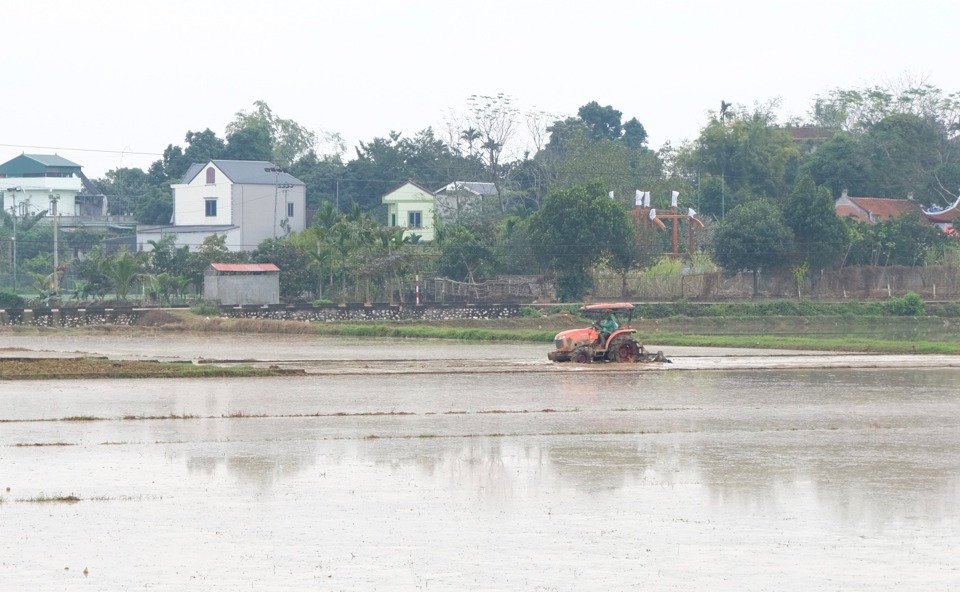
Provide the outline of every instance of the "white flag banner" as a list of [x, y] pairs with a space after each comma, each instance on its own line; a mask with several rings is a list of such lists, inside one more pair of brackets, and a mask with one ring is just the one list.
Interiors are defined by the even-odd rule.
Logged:
[[651, 209], [649, 213], [649, 217], [652, 221], [653, 220], [656, 218], [656, 209]]
[[614, 199], [614, 191], [609, 191], [608, 196], [612, 199]]
[[644, 206], [646, 207], [650, 207], [651, 203], [650, 202], [650, 192], [648, 191], [644, 191]]
[[678, 200], [679, 192], [677, 191], [672, 191], [671, 198], [671, 203], [673, 208], [676, 208], [678, 205]]
[[635, 193], [635, 205], [639, 207], [643, 206], [643, 202], [644, 192], [640, 191], [641, 190], [636, 190]]
[[687, 215], [692, 218], [696, 216], [696, 211], [691, 208], [688, 208], [688, 212]]

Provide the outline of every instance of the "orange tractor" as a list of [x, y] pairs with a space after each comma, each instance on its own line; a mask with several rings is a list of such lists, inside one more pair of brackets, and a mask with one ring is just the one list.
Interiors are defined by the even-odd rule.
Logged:
[[[583, 306], [580, 310], [583, 315], [596, 320], [590, 327], [568, 330], [557, 334], [555, 338], [555, 351], [547, 353], [549, 360], [556, 362], [590, 363], [594, 361], [629, 362], [668, 362], [662, 352], [651, 353], [646, 351], [643, 346], [636, 338], [636, 330], [628, 327], [633, 315], [634, 307], [631, 303], [613, 303]], [[625, 327], [621, 326], [617, 315], [628, 315]]]

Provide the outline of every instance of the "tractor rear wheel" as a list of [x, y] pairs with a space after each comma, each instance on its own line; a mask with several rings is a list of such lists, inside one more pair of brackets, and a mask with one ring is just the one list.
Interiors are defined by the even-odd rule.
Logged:
[[626, 338], [617, 338], [610, 346], [608, 355], [611, 361], [629, 363], [637, 361], [640, 353], [640, 348], [636, 341]]
[[592, 362], [592, 352], [586, 348], [580, 347], [574, 350], [571, 355], [570, 361], [576, 363], [584, 364]]

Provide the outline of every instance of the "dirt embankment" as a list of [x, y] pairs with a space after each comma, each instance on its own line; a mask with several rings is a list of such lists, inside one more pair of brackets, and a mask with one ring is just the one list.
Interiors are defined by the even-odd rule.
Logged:
[[138, 361], [130, 360], [112, 360], [105, 358], [78, 357], [42, 358], [17, 357], [2, 357], [0, 361], [0, 380], [107, 378], [215, 377], [234, 376], [264, 376], [283, 375], [303, 372], [274, 367], [260, 368], [245, 366], [220, 367], [213, 365], [199, 365], [181, 362]]

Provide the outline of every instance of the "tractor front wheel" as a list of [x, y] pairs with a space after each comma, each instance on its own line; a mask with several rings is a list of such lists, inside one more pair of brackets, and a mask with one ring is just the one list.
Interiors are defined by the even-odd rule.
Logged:
[[592, 353], [588, 349], [583, 347], [579, 347], [572, 352], [571, 356], [570, 361], [576, 363], [584, 364], [592, 362]]
[[628, 363], [637, 361], [640, 353], [640, 348], [634, 340], [622, 338], [614, 341], [609, 350], [609, 357], [611, 361]]

